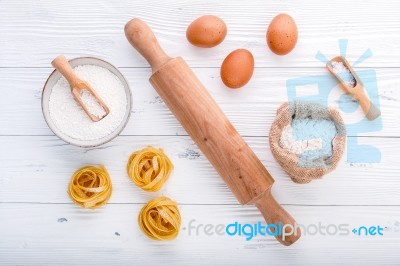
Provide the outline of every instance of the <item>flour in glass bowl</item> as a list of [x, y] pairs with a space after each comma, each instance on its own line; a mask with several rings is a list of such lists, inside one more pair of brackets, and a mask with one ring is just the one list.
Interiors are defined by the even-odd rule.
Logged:
[[117, 76], [105, 68], [93, 65], [79, 65], [73, 69], [76, 75], [91, 85], [108, 107], [110, 109], [110, 113], [98, 122], [93, 122], [87, 115], [79, 104], [75, 100], [72, 95], [70, 86], [64, 77], [60, 78], [52, 89], [49, 101], [49, 110], [50, 116], [58, 130], [72, 138], [85, 141], [100, 139], [109, 135], [117, 129], [123, 121], [127, 108], [127, 97], [124, 86]]

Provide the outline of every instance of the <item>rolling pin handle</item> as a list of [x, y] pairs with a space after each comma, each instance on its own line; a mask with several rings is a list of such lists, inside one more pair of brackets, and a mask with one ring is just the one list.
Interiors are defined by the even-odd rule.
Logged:
[[134, 18], [127, 23], [124, 30], [126, 37], [130, 43], [148, 62], [151, 66], [154, 74], [159, 68], [173, 58], [170, 58], [163, 50], [159, 44], [153, 32], [149, 26], [143, 21], [137, 18]]
[[268, 224], [274, 224], [278, 229], [278, 233], [272, 232], [270, 233], [276, 234], [275, 237], [279, 242], [286, 246], [289, 246], [298, 240], [301, 236], [301, 229], [297, 226], [295, 221], [291, 215], [276, 201], [272, 194], [270, 190], [269, 190], [264, 193], [264, 195], [258, 199], [255, 203], [256, 207], [259, 209], [267, 223]]

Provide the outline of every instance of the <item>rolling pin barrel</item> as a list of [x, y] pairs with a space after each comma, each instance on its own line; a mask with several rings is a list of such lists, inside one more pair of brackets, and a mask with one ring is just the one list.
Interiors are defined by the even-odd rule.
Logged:
[[200, 82], [182, 58], [178, 57], [165, 64], [151, 76], [150, 81], [153, 86], [182, 125], [214, 167], [222, 178], [238, 199], [240, 203], [245, 204], [250, 202], [259, 197], [267, 190], [271, 187], [274, 181], [263, 165], [226, 117], [207, 91]]
[[[241, 204], [254, 203], [260, 210], [268, 223], [281, 223], [294, 225], [295, 221], [272, 197], [270, 190], [274, 180], [261, 162], [229, 121], [217, 104], [186, 63], [181, 57], [173, 59], [165, 54], [158, 43], [153, 33], [146, 23], [138, 19], [133, 19], [125, 25], [125, 34], [130, 43], [142, 54], [152, 67], [153, 71], [150, 81], [153, 86], [169, 108], [214, 167]], [[300, 233], [296, 230], [296, 234], [291, 234], [284, 239], [277, 237], [280, 242], [286, 245], [290, 245], [300, 237]]]

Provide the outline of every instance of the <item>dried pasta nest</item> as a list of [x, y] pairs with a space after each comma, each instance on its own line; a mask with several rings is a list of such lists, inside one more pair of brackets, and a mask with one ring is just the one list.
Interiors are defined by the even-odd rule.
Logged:
[[[276, 118], [272, 124], [269, 135], [270, 148], [273, 155], [284, 170], [295, 183], [308, 183], [315, 179], [318, 179], [335, 169], [340, 161], [345, 149], [346, 137], [346, 132], [344, 123], [340, 114], [336, 109], [329, 107], [328, 108], [316, 103], [308, 102], [299, 102], [284, 103], [277, 109]], [[281, 146], [281, 138], [284, 128], [292, 123], [292, 119], [321, 119], [330, 120], [334, 123], [336, 130], [336, 134], [332, 140], [332, 156], [317, 158], [307, 162], [302, 161], [299, 155]]]
[[174, 167], [171, 161], [162, 149], [157, 149], [151, 146], [135, 152], [131, 155], [128, 161], [127, 167], [127, 171], [128, 175], [135, 184], [144, 190], [151, 192], [155, 192], [161, 189], [161, 188], [168, 179]]
[[71, 180], [69, 184], [68, 192], [70, 196], [74, 203], [84, 208], [89, 208], [94, 209], [99, 207], [105, 204], [109, 199], [112, 193], [112, 186], [110, 177], [105, 167], [103, 166], [98, 167], [88, 165], [90, 166], [85, 166], [79, 169], [72, 175]]
[[176, 202], [167, 197], [161, 196], [150, 201], [144, 206], [140, 212], [138, 219], [138, 222], [141, 229], [149, 238], [156, 240], [170, 240], [174, 239], [178, 235], [181, 223], [181, 218], [179, 210]]

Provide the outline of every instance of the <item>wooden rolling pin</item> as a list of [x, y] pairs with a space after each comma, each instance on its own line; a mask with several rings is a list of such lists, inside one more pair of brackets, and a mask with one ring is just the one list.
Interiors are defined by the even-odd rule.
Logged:
[[150, 81], [153, 86], [169, 108], [214, 167], [241, 204], [253, 203], [258, 207], [268, 224], [280, 225], [279, 223], [291, 225], [284, 228], [284, 233], [275, 237], [284, 245], [292, 245], [301, 235], [300, 229], [294, 230], [295, 221], [277, 202], [271, 194], [271, 190], [274, 180], [254, 153], [242, 138], [186, 63], [181, 57], [171, 58], [163, 51], [149, 26], [139, 19], [134, 18], [125, 25], [125, 35], [131, 44], [151, 65], [153, 71]]

